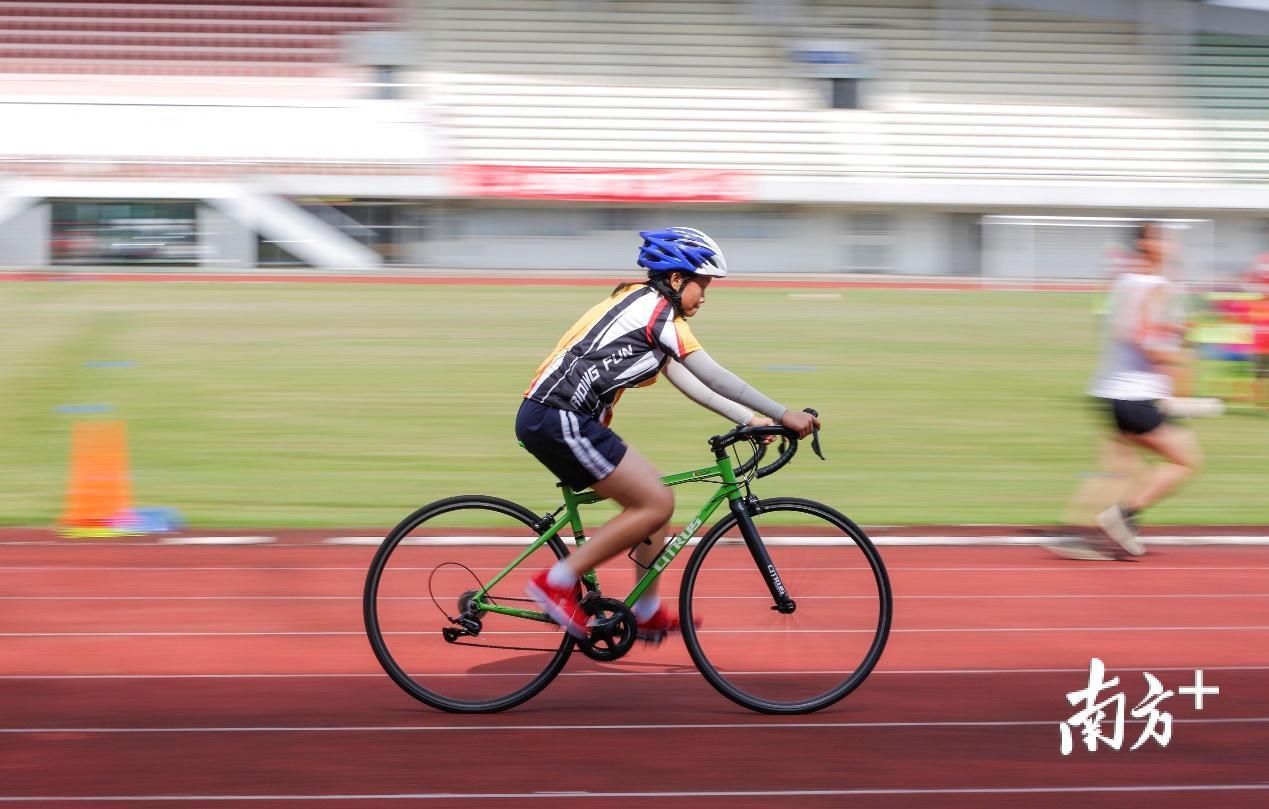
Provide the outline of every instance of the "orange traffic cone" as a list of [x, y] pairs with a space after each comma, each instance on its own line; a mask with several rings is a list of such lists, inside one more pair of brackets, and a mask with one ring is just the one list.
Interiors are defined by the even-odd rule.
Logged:
[[132, 484], [124, 421], [91, 421], [73, 423], [69, 482], [65, 508], [58, 521], [64, 533], [71, 536], [109, 536], [127, 533], [123, 528], [133, 507]]

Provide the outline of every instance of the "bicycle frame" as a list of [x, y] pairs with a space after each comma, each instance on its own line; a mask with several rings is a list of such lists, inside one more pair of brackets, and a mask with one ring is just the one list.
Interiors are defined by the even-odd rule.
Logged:
[[[757, 533], [743, 508], [742, 487], [735, 474], [731, 458], [724, 452], [717, 452], [715, 465], [691, 471], [665, 476], [660, 480], [668, 487], [718, 477], [723, 481], [707, 502], [681, 532], [669, 541], [623, 601], [629, 607], [635, 603], [689, 542], [698, 528], [705, 523], [725, 500], [731, 502], [733, 511], [742, 516], [741, 529], [775, 596], [779, 584], [779, 595], [783, 596], [783, 588], [766, 552], [757, 539]], [[506, 567], [478, 590], [472, 599], [472, 606], [478, 610], [551, 623], [551, 619], [542, 612], [505, 606], [486, 600], [485, 596], [494, 586], [533, 553], [567, 527], [571, 527], [575, 544], [580, 547], [586, 542], [580, 511], [581, 506], [603, 501], [604, 497], [590, 490], [578, 492], [561, 483], [565, 503], [553, 513], [550, 527], [535, 540]], [[598, 589], [597, 573], [591, 569], [582, 578], [589, 588]]]

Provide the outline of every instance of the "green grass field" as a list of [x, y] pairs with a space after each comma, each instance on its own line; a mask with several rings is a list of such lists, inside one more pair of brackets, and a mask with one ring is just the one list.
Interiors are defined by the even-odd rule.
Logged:
[[[477, 492], [506, 496], [541, 511], [554, 503], [553, 481], [514, 441], [513, 423], [519, 397], [539, 362], [565, 329], [606, 288], [280, 284], [0, 282], [0, 524], [49, 525], [62, 508], [72, 419], [99, 417], [59, 414], [58, 405], [107, 404], [128, 424], [138, 505], [175, 506], [196, 527], [374, 527], [390, 525], [419, 504], [450, 494]], [[1100, 421], [1080, 395], [1095, 358], [1093, 300], [1085, 294], [843, 290], [841, 296], [728, 287], [719, 283], [692, 328], [718, 360], [776, 399], [822, 411], [827, 463], [805, 452], [789, 469], [757, 485], [759, 495], [799, 494], [827, 501], [864, 524], [969, 523], [1051, 523], [1057, 520], [1082, 471], [1090, 470]], [[1269, 523], [1269, 419], [1250, 413], [1195, 423], [1209, 460], [1201, 478], [1149, 516], [1151, 523]], [[625, 395], [613, 427], [668, 473], [709, 463], [706, 438], [728, 427], [663, 382]], [[681, 516], [700, 504], [707, 487], [678, 488]], [[131, 362], [92, 368], [94, 362]]]

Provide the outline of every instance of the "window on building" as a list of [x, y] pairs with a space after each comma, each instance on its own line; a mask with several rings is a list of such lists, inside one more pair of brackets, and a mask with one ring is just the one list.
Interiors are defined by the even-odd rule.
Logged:
[[197, 221], [197, 204], [191, 201], [144, 200], [53, 200], [50, 251], [52, 262], [58, 265], [191, 265], [200, 263]]
[[847, 240], [845, 260], [848, 270], [854, 272], [888, 272], [894, 270], [894, 241], [896, 233], [895, 219], [892, 215], [880, 213], [857, 213], [847, 216]]
[[[313, 198], [302, 198], [295, 201], [307, 212], [379, 254], [387, 265], [413, 264], [413, 247], [428, 238], [429, 214], [427, 207], [416, 203], [394, 200], [372, 200]], [[258, 245], [258, 263], [263, 266], [304, 266], [304, 262], [292, 254], [283, 241], [275, 241], [260, 235]]]

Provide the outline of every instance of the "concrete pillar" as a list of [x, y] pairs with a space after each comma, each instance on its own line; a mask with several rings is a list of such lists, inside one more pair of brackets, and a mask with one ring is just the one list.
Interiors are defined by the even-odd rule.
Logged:
[[23, 204], [9, 206], [9, 215], [0, 219], [0, 267], [15, 267], [39, 268], [48, 266], [51, 262], [50, 240], [51, 236], [51, 205], [45, 201], [22, 200]]
[[201, 267], [208, 270], [223, 269], [243, 269], [253, 267], [257, 264], [257, 236], [253, 231], [207, 204], [200, 204], [197, 209], [197, 222]]

